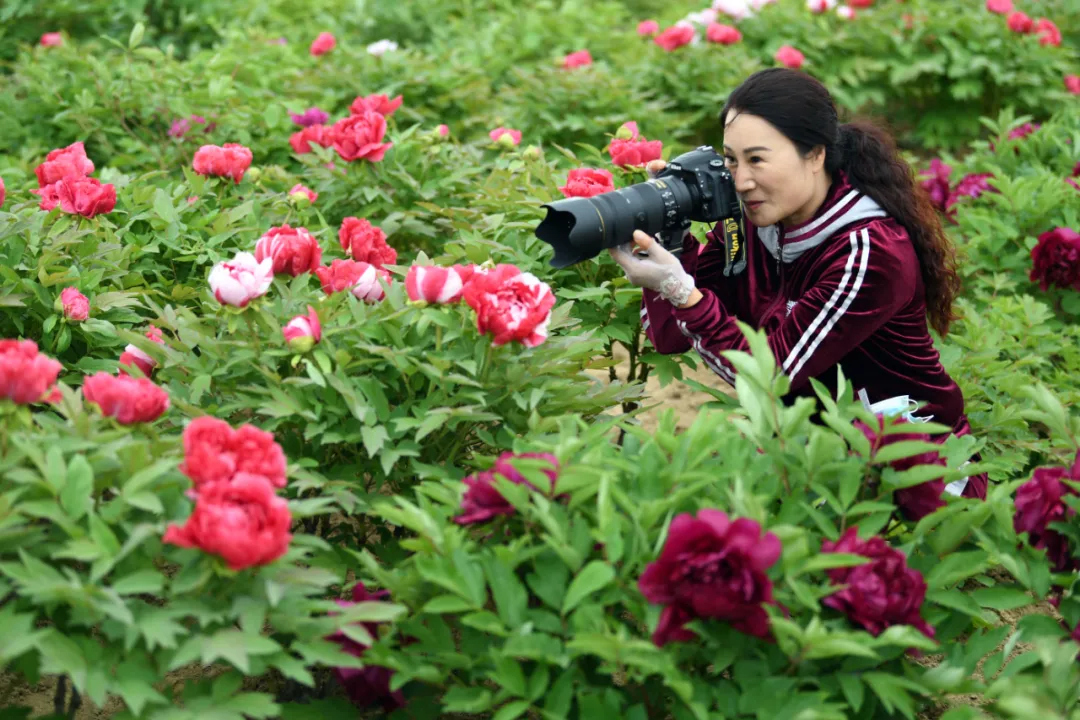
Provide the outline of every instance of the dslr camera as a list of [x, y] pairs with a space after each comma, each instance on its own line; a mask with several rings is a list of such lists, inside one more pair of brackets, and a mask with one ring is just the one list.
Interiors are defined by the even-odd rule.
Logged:
[[745, 243], [740, 231], [742, 212], [732, 177], [720, 155], [710, 146], [702, 146], [672, 159], [657, 176], [644, 182], [589, 198], [569, 198], [543, 205], [549, 212], [535, 230], [535, 236], [554, 247], [555, 254], [550, 263], [552, 267], [563, 268], [597, 256], [605, 249], [631, 242], [634, 230], [641, 230], [659, 239], [664, 247], [675, 255], [681, 254], [683, 237], [693, 221], [720, 224], [725, 245], [725, 276], [737, 275], [746, 268]]

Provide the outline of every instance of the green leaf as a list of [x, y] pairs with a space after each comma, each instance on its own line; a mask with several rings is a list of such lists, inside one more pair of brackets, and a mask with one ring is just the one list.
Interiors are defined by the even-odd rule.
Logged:
[[120, 595], [150, 593], [159, 593], [164, 585], [164, 576], [155, 569], [143, 569], [130, 574], [116, 581], [112, 585], [113, 591]]
[[454, 686], [443, 697], [443, 711], [447, 712], [470, 713], [481, 713], [489, 710], [493, 699], [491, 691], [483, 688]]
[[799, 567], [796, 575], [843, 567], [852, 567], [862, 565], [872, 561], [868, 558], [860, 555], [844, 553], [823, 553], [807, 558]]
[[171, 200], [163, 189], [159, 187], [155, 191], [153, 201], [153, 208], [158, 217], [168, 224], [173, 224], [179, 221], [174, 205]]
[[519, 717], [527, 711], [531, 706], [530, 701], [514, 701], [504, 706], [497, 711], [491, 720], [513, 720]]
[[1014, 588], [1002, 587], [979, 588], [971, 592], [971, 596], [980, 606], [991, 608], [998, 611], [1013, 610], [1033, 604], [1035, 600], [1033, 596], [1026, 591]]
[[92, 506], [94, 498], [94, 481], [93, 470], [83, 455], [74, 456], [68, 465], [66, 482], [60, 496], [61, 505], [73, 521], [77, 521], [85, 515]]
[[423, 606], [422, 611], [426, 613], [438, 614], [445, 613], [458, 613], [474, 609], [471, 603], [464, 599], [454, 595], [447, 594], [436, 597], [429, 601]]
[[577, 575], [571, 583], [563, 601], [562, 614], [565, 615], [575, 608], [580, 602], [590, 595], [599, 591], [613, 580], [616, 575], [615, 570], [608, 564], [598, 560], [594, 560], [586, 565]]
[[[130, 32], [128, 44], [129, 49], [134, 49], [138, 47], [142, 41], [145, 30], [145, 25], [141, 22], [137, 22]], [[135, 710], [136, 714], [139, 714], [139, 710]]]
[[389, 437], [384, 427], [380, 425], [374, 426], [363, 426], [360, 431], [365, 449], [370, 457], [374, 458], [384, 446]]

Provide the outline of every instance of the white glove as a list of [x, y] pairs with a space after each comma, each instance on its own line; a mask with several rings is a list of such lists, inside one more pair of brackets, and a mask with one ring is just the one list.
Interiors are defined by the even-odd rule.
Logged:
[[611, 248], [609, 252], [615, 260], [623, 269], [628, 280], [635, 286], [654, 290], [671, 303], [678, 307], [685, 306], [695, 287], [694, 279], [684, 269], [679, 260], [654, 239], [638, 229], [634, 234], [634, 242]]

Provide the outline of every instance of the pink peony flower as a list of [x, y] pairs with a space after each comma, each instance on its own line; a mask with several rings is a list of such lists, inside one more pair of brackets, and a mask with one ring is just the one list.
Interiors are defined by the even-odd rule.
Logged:
[[406, 278], [406, 291], [410, 300], [441, 304], [456, 302], [462, 297], [464, 285], [461, 275], [451, 268], [414, 265], [409, 268]]
[[689, 44], [693, 41], [696, 34], [694, 28], [689, 25], [681, 25], [677, 24], [664, 30], [653, 38], [654, 43], [658, 45], [668, 52], [672, 52], [678, 48]]
[[49, 32], [42, 35], [40, 39], [40, 45], [43, 47], [55, 47], [63, 45], [63, 37], [61, 33], [57, 32]]
[[314, 204], [318, 197], [318, 193], [303, 185], [298, 183], [291, 188], [287, 194], [291, 197], [298, 196], [306, 197], [310, 203]]
[[659, 31], [659, 24], [654, 20], [644, 20], [639, 23], [637, 27], [637, 34], [642, 37], [650, 37], [656, 35]]
[[[119, 359], [121, 373], [125, 373], [125, 367], [135, 366], [139, 368], [145, 376], [149, 376], [157, 365], [157, 361], [134, 344], [128, 344]], [[154, 343], [165, 345], [163, 334], [160, 329], [151, 325], [145, 336]]]
[[291, 120], [297, 125], [305, 128], [317, 125], [322, 125], [326, 123], [329, 118], [329, 114], [317, 107], [312, 107], [302, 113], [290, 113]]
[[63, 366], [59, 361], [39, 353], [37, 344], [31, 340], [20, 341], [3, 338], [0, 342], [0, 399], [6, 398], [17, 404], [30, 404], [44, 401], [49, 395]]
[[283, 335], [285, 340], [294, 351], [301, 352], [306, 352], [321, 340], [321, 324], [314, 308], [309, 305], [307, 315], [300, 315], [293, 317], [283, 329]]
[[534, 347], [545, 341], [552, 308], [556, 300], [549, 286], [529, 273], [522, 273], [513, 265], [501, 265], [494, 271], [473, 276], [464, 290], [465, 301], [477, 312], [477, 327], [480, 334], [493, 334], [492, 344], [498, 346], [515, 340], [529, 347]]
[[83, 142], [77, 142], [61, 149], [56, 149], [48, 153], [45, 161], [38, 165], [35, 170], [40, 189], [70, 177], [79, 178], [86, 176], [94, 172], [95, 168], [93, 162], [87, 157]]
[[5, 201], [6, 197], [6, 188], [2, 177], [0, 177], [0, 207], [2, 207]]
[[788, 68], [796, 69], [801, 68], [805, 61], [805, 57], [802, 52], [788, 45], [784, 45], [778, 49], [774, 56], [776, 61]]
[[273, 434], [249, 424], [234, 429], [225, 421], [209, 416], [200, 416], [188, 423], [183, 434], [184, 461], [179, 468], [192, 482], [197, 492], [202, 492], [208, 485], [232, 483], [241, 473], [259, 476], [274, 487], [283, 488], [287, 483], [287, 460], [281, 447], [275, 440]]
[[1080, 75], [1074, 74], [1064, 76], [1064, 83], [1067, 91], [1072, 94], [1080, 94]]
[[1045, 18], [1040, 18], [1036, 24], [1033, 32], [1039, 35], [1039, 41], [1040, 45], [1058, 47], [1062, 44], [1062, 34], [1054, 22]]
[[254, 260], [260, 263], [268, 258], [272, 259], [273, 273], [285, 273], [294, 277], [307, 272], [312, 272], [321, 265], [322, 250], [315, 238], [304, 227], [292, 228], [287, 224], [277, 227], [272, 227], [256, 242]]
[[1034, 21], [1024, 13], [1019, 11], [1015, 11], [1008, 14], [1007, 19], [1007, 25], [1012, 32], [1023, 34], [1032, 32], [1034, 28]]
[[85, 321], [89, 316], [89, 299], [76, 288], [72, 286], [66, 288], [61, 292], [60, 299], [64, 315], [69, 321], [78, 322]]
[[111, 184], [103, 184], [96, 178], [70, 176], [53, 184], [30, 192], [41, 196], [40, 208], [49, 212], [59, 205], [62, 212], [92, 218], [99, 214], [111, 212], [115, 208], [116, 200], [115, 186]]
[[450, 132], [448, 125], [444, 124], [437, 125], [436, 131], [440, 136], [445, 137], [449, 136]]
[[1014, 8], [1013, 5], [1012, 0], [986, 0], [986, 8], [989, 12], [1006, 15], [1012, 12]]
[[522, 137], [522, 133], [518, 130], [505, 128], [501, 126], [489, 132], [489, 136], [492, 142], [507, 147], [512, 147], [520, 144]]
[[837, 7], [837, 14], [841, 17], [848, 20], [852, 20], [856, 17], [856, 13], [854, 9], [847, 5], [841, 5]]
[[332, 50], [336, 45], [336, 40], [333, 34], [328, 32], [321, 32], [313, 42], [310, 47], [310, 55], [318, 57]]
[[351, 114], [362, 114], [369, 111], [376, 112], [386, 117], [390, 116], [403, 104], [403, 96], [399, 94], [395, 98], [391, 99], [385, 94], [374, 94], [364, 97], [359, 95], [353, 102], [350, 107]]
[[221, 303], [241, 308], [246, 307], [252, 300], [265, 294], [272, 282], [274, 273], [274, 258], [268, 254], [260, 262], [251, 253], [239, 252], [232, 260], [216, 263], [209, 276], [208, 281], [215, 298]]
[[587, 49], [583, 49], [569, 54], [565, 56], [562, 62], [563, 69], [571, 69], [591, 65], [593, 61], [591, 54]]
[[112, 375], [106, 372], [99, 372], [83, 380], [82, 392], [86, 401], [97, 405], [104, 416], [113, 417], [119, 424], [124, 425], [152, 422], [161, 416], [170, 406], [170, 400], [166, 391], [145, 377], [135, 378], [126, 374]]
[[706, 38], [709, 42], [727, 45], [735, 44], [742, 40], [742, 35], [740, 31], [733, 26], [717, 23], [710, 23], [706, 30]]
[[835, 7], [837, 3], [837, 0], [807, 0], [807, 5], [811, 12], [818, 14], [823, 13]]
[[393, 143], [383, 143], [387, 127], [385, 117], [379, 113], [368, 109], [360, 113], [354, 114], [335, 123], [327, 132], [333, 146], [343, 160], [350, 162], [361, 159], [371, 162], [380, 162]]
[[342, 249], [351, 256], [353, 260], [371, 264], [380, 268], [387, 264], [395, 264], [397, 259], [397, 251], [386, 242], [386, 234], [381, 228], [374, 226], [366, 219], [362, 219], [350, 216], [344, 219], [339, 230], [339, 242]]
[[233, 178], [236, 184], [240, 183], [245, 173], [252, 163], [253, 155], [250, 149], [240, 144], [232, 143], [227, 143], [222, 146], [210, 145], [203, 145], [196, 152], [193, 159], [193, 167], [196, 173], [201, 175]]
[[310, 144], [314, 143], [323, 147], [331, 147], [333, 144], [331, 129], [321, 125], [312, 125], [301, 131], [296, 132], [291, 135], [289, 142], [294, 151], [298, 154], [306, 154], [312, 152]]
[[316, 274], [322, 284], [322, 288], [327, 295], [347, 289], [356, 297], [367, 302], [377, 302], [383, 299], [385, 293], [379, 282], [380, 278], [389, 284], [391, 279], [388, 271], [365, 262], [336, 259], [328, 266], [324, 266], [316, 269]]
[[636, 122], [631, 121], [624, 124], [610, 144], [608, 150], [614, 164], [621, 167], [636, 166], [642, 166], [650, 161], [661, 157], [663, 145], [662, 141], [649, 141], [639, 134]]

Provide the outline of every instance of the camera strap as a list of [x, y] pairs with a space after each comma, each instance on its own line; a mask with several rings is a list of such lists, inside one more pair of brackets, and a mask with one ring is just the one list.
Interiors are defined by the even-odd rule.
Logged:
[[747, 263], [746, 252], [746, 244], [740, 230], [738, 221], [733, 218], [725, 218], [720, 221], [725, 248], [725, 258], [724, 277], [730, 277], [738, 275], [745, 271]]

